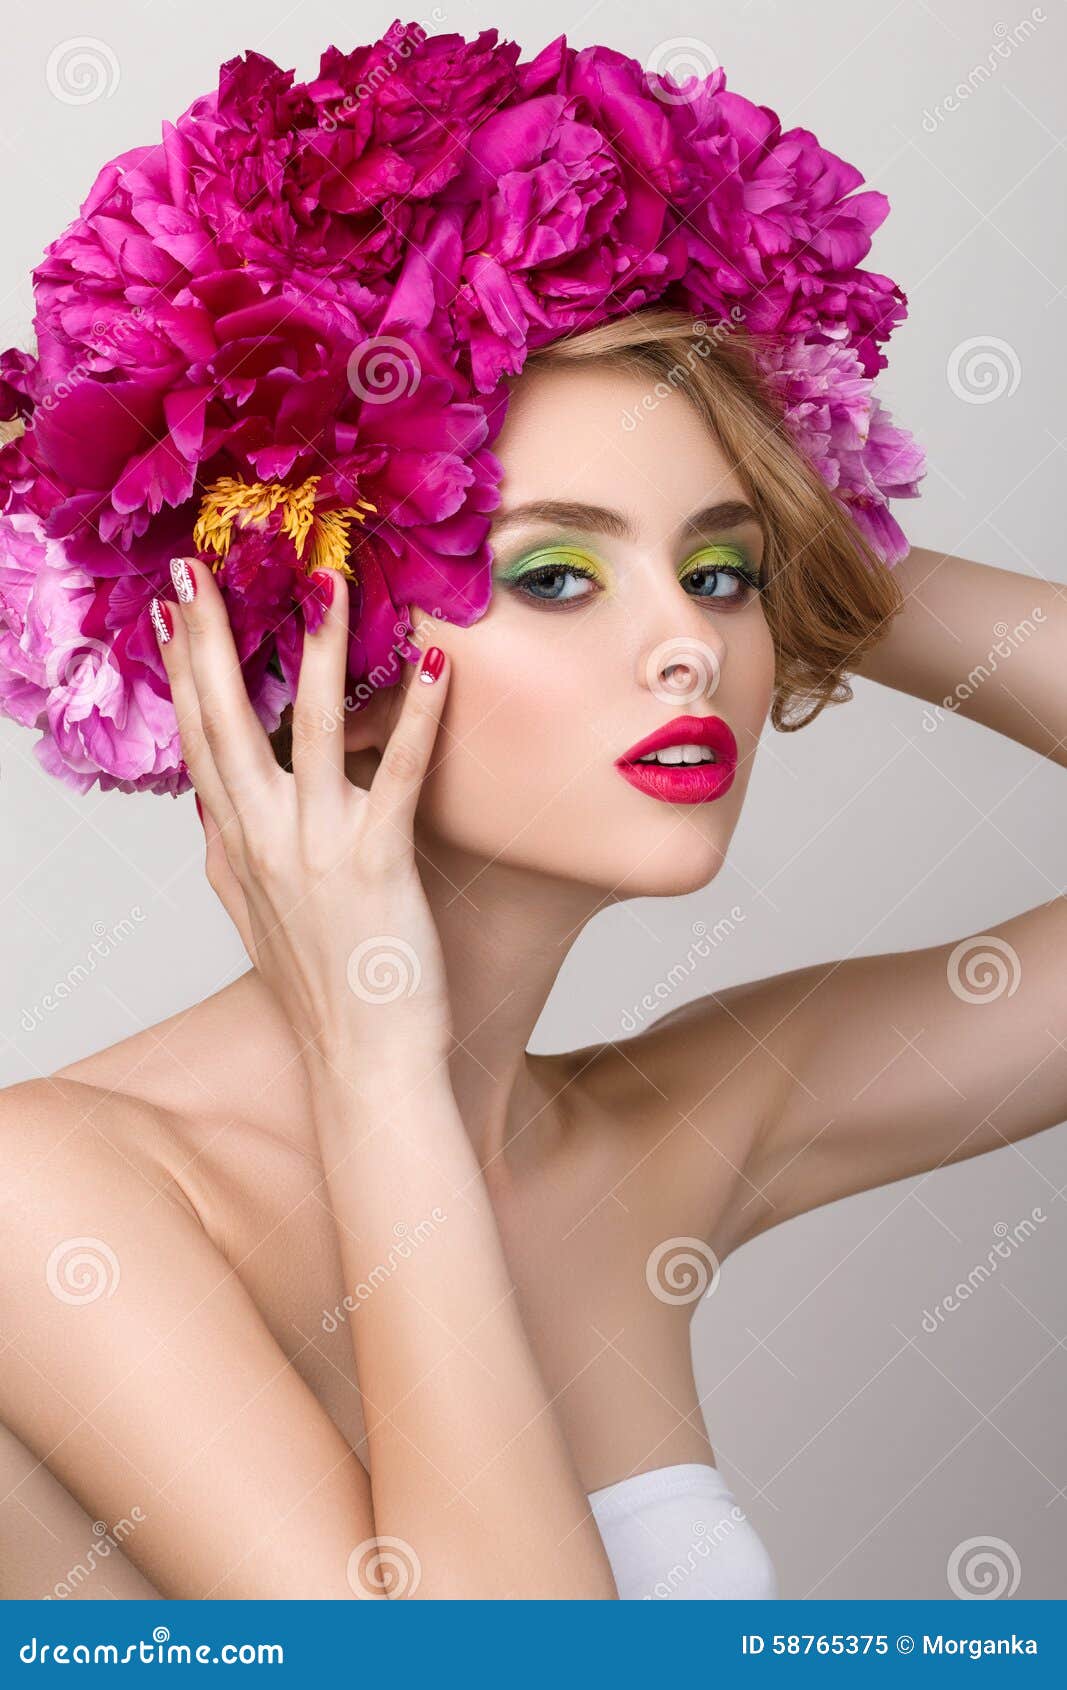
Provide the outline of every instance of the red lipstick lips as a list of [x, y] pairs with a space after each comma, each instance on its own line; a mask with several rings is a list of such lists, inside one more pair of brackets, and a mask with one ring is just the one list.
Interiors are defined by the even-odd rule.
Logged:
[[[701, 803], [723, 796], [732, 784], [736, 771], [738, 753], [735, 737], [727, 724], [719, 717], [679, 716], [636, 744], [616, 760], [615, 767], [630, 784], [649, 795], [670, 803]], [[643, 756], [679, 745], [707, 747], [714, 753], [714, 761], [663, 763], [636, 761]]]

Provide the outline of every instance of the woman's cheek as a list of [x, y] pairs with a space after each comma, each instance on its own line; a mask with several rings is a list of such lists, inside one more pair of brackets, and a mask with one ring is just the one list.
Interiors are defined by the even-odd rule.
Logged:
[[494, 856], [515, 842], [522, 857], [543, 831], [558, 826], [560, 807], [578, 769], [598, 757], [607, 766], [622, 747], [593, 744], [591, 701], [599, 690], [588, 674], [588, 653], [581, 660], [546, 641], [512, 637], [499, 618], [491, 641], [474, 638], [482, 624], [476, 624], [452, 644], [453, 666], [437, 757], [425, 785], [421, 813], [440, 835], [456, 845]]

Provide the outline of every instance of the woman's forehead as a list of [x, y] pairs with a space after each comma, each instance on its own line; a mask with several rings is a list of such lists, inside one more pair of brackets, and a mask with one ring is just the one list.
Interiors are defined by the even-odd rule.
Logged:
[[[526, 387], [517, 384], [505, 421], [492, 449], [502, 464], [501, 508], [541, 501], [579, 501], [641, 517], [653, 508], [674, 511], [677, 522], [702, 506], [721, 501], [748, 502], [747, 491], [707, 421], [687, 397], [676, 389], [657, 396], [653, 377], [611, 367], [555, 367], [526, 372]], [[648, 399], [636, 426], [632, 421], [634, 400]]]

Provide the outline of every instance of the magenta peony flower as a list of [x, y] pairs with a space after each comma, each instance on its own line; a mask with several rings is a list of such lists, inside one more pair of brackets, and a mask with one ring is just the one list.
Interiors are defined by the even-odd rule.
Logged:
[[883, 556], [892, 562], [906, 546], [887, 501], [916, 494], [922, 454], [882, 411], [870, 388], [906, 298], [888, 278], [859, 268], [888, 204], [806, 130], [782, 131], [774, 114], [727, 91], [721, 70], [679, 95], [626, 56], [600, 45], [575, 51], [562, 35], [528, 63], [490, 28], [471, 41], [395, 21], [380, 41], [346, 54], [331, 46], [306, 84], [253, 51], [222, 65], [218, 85], [163, 128], [160, 145], [132, 148], [101, 169], [77, 219], [49, 247], [34, 273], [36, 350], [0, 353], [0, 709], [44, 734], [36, 749], [44, 766], [76, 789], [186, 791], [174, 710], [146, 608], [169, 584], [170, 556], [194, 551], [217, 570], [252, 704], [270, 731], [297, 687], [303, 631], [323, 614], [312, 570], [335, 567], [350, 576], [349, 697], [355, 708], [417, 655], [409, 637], [414, 606], [466, 626], [489, 605], [491, 513], [500, 500], [501, 467], [491, 448], [506, 414], [507, 384], [536, 345], [653, 302], [670, 304], [776, 337], [765, 371], [798, 443]]
[[469, 346], [475, 386], [489, 392], [503, 374], [518, 374], [530, 348], [658, 298], [685, 270], [685, 244], [675, 225], [669, 198], [679, 174], [666, 107], [655, 99], [637, 62], [607, 48], [568, 49], [562, 36], [520, 72], [521, 101], [493, 115], [470, 140], [467, 166], [443, 196], [472, 206], [464, 237], [467, 254], [458, 309], [462, 343]]
[[812, 133], [799, 128], [783, 133], [776, 114], [726, 90], [721, 67], [709, 76], [690, 100], [669, 105], [688, 179], [678, 198], [690, 259], [685, 285], [687, 300], [697, 310], [723, 316], [736, 301], [744, 306], [746, 328], [752, 332], [832, 334], [843, 325], [868, 375], [885, 365], [879, 347], [906, 313], [906, 297], [888, 278], [857, 269], [890, 207], [884, 195], [874, 192], [852, 193], [864, 180], [860, 172], [820, 146]]

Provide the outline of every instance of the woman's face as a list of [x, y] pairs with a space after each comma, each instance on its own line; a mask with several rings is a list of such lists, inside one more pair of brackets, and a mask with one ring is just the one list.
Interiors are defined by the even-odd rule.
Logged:
[[[678, 390], [638, 411], [653, 383], [622, 370], [532, 368], [516, 383], [494, 451], [504, 467], [501, 503], [493, 517], [493, 597], [485, 615], [469, 628], [415, 618], [421, 644], [438, 643], [453, 659], [450, 690], [417, 817], [426, 834], [475, 856], [590, 884], [618, 897], [683, 893], [704, 885], [719, 869], [740, 813], [759, 736], [773, 695], [774, 649], [760, 594], [745, 578], [760, 579], [764, 542], [756, 517], [725, 509], [690, 526], [709, 507], [748, 506], [744, 489], [695, 409]], [[621, 772], [616, 760], [679, 717], [693, 718], [672, 736], [693, 746], [711, 717], [725, 722], [737, 746], [731, 779], [729, 736], [710, 734], [712, 751], [665, 754], [701, 758], [700, 766]], [[517, 514], [520, 506], [549, 502], [575, 507], [570, 512]]]

